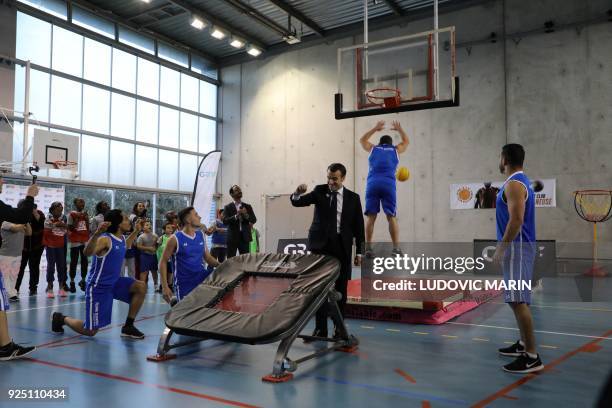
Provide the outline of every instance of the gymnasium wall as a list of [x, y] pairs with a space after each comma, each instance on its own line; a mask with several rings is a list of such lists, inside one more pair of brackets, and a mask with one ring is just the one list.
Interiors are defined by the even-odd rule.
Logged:
[[[315, 184], [325, 182], [325, 166], [338, 160], [348, 167], [347, 186], [364, 195], [368, 157], [356, 140], [378, 120], [400, 120], [412, 139], [409, 149], [400, 159], [411, 171], [411, 180], [398, 186], [398, 212], [402, 241], [470, 241], [474, 238], [494, 237], [494, 210], [449, 210], [449, 183], [504, 179], [498, 172], [499, 148], [507, 142], [518, 142], [526, 147], [526, 172], [533, 177], [557, 179], [557, 208], [537, 209], [538, 238], [566, 241], [589, 241], [592, 227], [580, 219], [574, 211], [572, 191], [582, 188], [612, 188], [612, 116], [609, 109], [612, 104], [612, 22], [587, 27], [525, 37], [518, 41], [487, 43], [457, 50], [457, 68], [461, 81], [461, 107], [337, 121], [334, 117], [333, 96], [336, 90], [336, 48], [363, 41], [359, 37], [349, 38], [223, 69], [220, 107], [223, 120], [221, 135], [223, 154], [221, 185], [224, 195], [233, 183], [242, 184], [246, 200], [252, 203], [257, 213], [264, 215], [262, 195], [292, 192], [299, 183]], [[508, 0], [490, 2], [439, 17], [441, 26], [456, 25], [458, 43], [484, 39], [491, 33], [515, 33], [541, 27], [548, 19], [561, 24], [603, 15], [610, 6], [608, 0], [534, 1]], [[430, 29], [432, 21], [421, 21], [370, 33], [370, 41]], [[599, 226], [600, 236], [612, 248], [612, 222]], [[379, 222], [375, 234], [378, 239], [389, 240], [385, 222]]]

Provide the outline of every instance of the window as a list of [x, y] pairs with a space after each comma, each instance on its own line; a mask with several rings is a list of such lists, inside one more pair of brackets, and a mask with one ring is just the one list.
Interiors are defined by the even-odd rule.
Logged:
[[178, 153], [161, 149], [159, 151], [159, 168], [158, 172], [159, 176], [159, 181], [158, 186], [160, 189], [173, 190], [177, 190], [178, 184]]
[[163, 66], [161, 66], [160, 77], [160, 101], [177, 106], [179, 105], [180, 83], [180, 76], [179, 72]]
[[82, 129], [103, 134], [109, 134], [109, 128], [110, 92], [93, 86], [83, 85], [83, 116]]
[[191, 59], [191, 70], [202, 75], [204, 75], [214, 79], [218, 79], [217, 69], [210, 63], [203, 58], [192, 54]]
[[199, 99], [198, 80], [195, 78], [181, 73], [181, 107], [185, 109], [191, 110], [196, 112], [198, 111]]
[[158, 105], [142, 101], [137, 101], [137, 117], [136, 136], [136, 140], [143, 142], [154, 144], [158, 144]]
[[187, 195], [160, 193], [157, 194], [156, 207], [156, 212], [155, 216], [157, 229], [160, 233], [163, 225], [166, 221], [165, 214], [170, 211], [174, 211], [177, 213], [182, 209], [188, 207], [190, 204], [190, 197]]
[[[32, 120], [39, 121], [48, 122], [49, 118], [49, 98], [50, 76], [51, 75], [32, 69], [30, 76], [30, 89], [29, 110], [32, 114]], [[25, 111], [25, 68], [20, 66], [15, 66], [15, 88], [14, 111]]]
[[24, 60], [29, 60], [33, 63], [46, 67], [50, 67], [51, 45], [51, 32], [52, 26], [48, 23], [18, 11], [17, 16], [16, 45], [16, 58]]
[[133, 47], [140, 50], [151, 54], [155, 54], [155, 47], [154, 40], [137, 33], [126, 28], [120, 27], [119, 30], [119, 41], [125, 44]]
[[108, 155], [109, 141], [106, 139], [86, 135], [82, 135], [81, 142], [80, 176], [82, 180], [90, 181], [100, 183], [108, 183], [108, 167], [109, 159]]
[[187, 150], [197, 152], [198, 148], [197, 144], [198, 142], [198, 119], [195, 115], [191, 115], [186, 113], [181, 113], [180, 118], [180, 150]]
[[131, 93], [135, 93], [136, 87], [136, 56], [114, 48], [113, 51], [112, 74], [112, 87]]
[[157, 100], [159, 96], [159, 65], [142, 58], [138, 58], [138, 80], [137, 93], [142, 96]]
[[26, 4], [45, 12], [66, 20], [67, 18], [67, 12], [66, 3], [62, 1], [58, 0], [19, 0], [19, 2]]
[[115, 33], [114, 24], [107, 20], [98, 17], [80, 8], [73, 5], [72, 10], [72, 22], [77, 25], [112, 39], [115, 39]]
[[205, 81], [200, 81], [200, 95], [199, 112], [211, 116], [216, 117], [217, 113], [217, 86], [216, 86]]
[[55, 76], [53, 76], [51, 82], [51, 113], [50, 122], [54, 124], [66, 126], [78, 129], [81, 129], [81, 83]]
[[179, 112], [176, 110], [164, 107], [160, 107], [160, 115], [159, 138], [159, 144], [163, 146], [178, 148], [179, 144]]
[[193, 191], [197, 169], [199, 163], [198, 156], [187, 154], [180, 154], [179, 186], [179, 190], [184, 191]]
[[95, 207], [98, 202], [105, 201], [111, 206], [113, 191], [109, 189], [94, 188], [78, 185], [71, 185], [69, 184], [65, 186], [65, 207], [68, 211], [72, 209], [74, 198], [81, 198], [85, 200], [85, 207], [90, 217], [95, 216]]
[[110, 86], [111, 82], [111, 58], [112, 48], [109, 46], [87, 38], [84, 39], [84, 70], [83, 77], [88, 80], [105, 85]]
[[112, 140], [110, 146], [110, 183], [124, 185], [134, 185], [134, 144], [122, 142]]
[[135, 136], [135, 121], [136, 103], [134, 98], [115, 93], [113, 93], [112, 96], [111, 107], [112, 105], [111, 114], [111, 135], [117, 137], [134, 140]]
[[82, 77], [83, 49], [83, 38], [82, 36], [57, 26], [53, 26], [52, 63], [52, 68], [78, 77]]
[[150, 147], [140, 146], [136, 146], [135, 180], [135, 184], [138, 186], [153, 188], [157, 187], [157, 149]]
[[158, 57], [182, 66], [188, 68], [189, 61], [188, 54], [185, 52], [165, 44], [158, 42]]
[[205, 154], [216, 149], [216, 123], [215, 121], [203, 118], [200, 118], [199, 135], [199, 152]]
[[147, 207], [147, 212], [149, 216], [152, 209], [152, 204], [154, 200], [153, 193], [125, 190], [120, 189], [115, 191], [115, 203], [114, 207], [123, 210], [127, 216], [128, 215], [131, 214], [133, 209], [134, 204], [138, 202], [144, 202]]

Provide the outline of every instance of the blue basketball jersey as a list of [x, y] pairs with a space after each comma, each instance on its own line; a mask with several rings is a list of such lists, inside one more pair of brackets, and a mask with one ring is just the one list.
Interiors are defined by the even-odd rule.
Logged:
[[203, 262], [205, 250], [205, 239], [202, 231], [198, 230], [192, 238], [182, 231], [175, 232], [175, 237], [177, 241], [177, 246], [175, 256], [175, 278], [180, 281], [183, 280], [200, 280], [206, 272]]
[[526, 188], [527, 194], [527, 199], [525, 203], [525, 209], [523, 223], [520, 232], [513, 242], [536, 242], [535, 211], [535, 195], [528, 178], [521, 170], [511, 175], [503, 184], [498, 193], [496, 200], [496, 214], [497, 240], [501, 241], [505, 232], [509, 219], [509, 214], [507, 202], [504, 193], [506, 185], [510, 182], [519, 182]]
[[86, 280], [88, 286], [92, 285], [95, 287], [113, 287], [116, 282], [120, 277], [126, 251], [126, 242], [124, 237], [118, 238], [112, 234], [108, 233], [102, 233], [100, 238], [105, 237], [109, 238], [111, 243], [111, 247], [105, 255], [101, 256], [94, 256], [91, 267]]
[[375, 145], [372, 149], [369, 156], [369, 167], [368, 180], [376, 178], [390, 178], [395, 179], [396, 170], [399, 163], [399, 156], [396, 147], [388, 144], [382, 145]]

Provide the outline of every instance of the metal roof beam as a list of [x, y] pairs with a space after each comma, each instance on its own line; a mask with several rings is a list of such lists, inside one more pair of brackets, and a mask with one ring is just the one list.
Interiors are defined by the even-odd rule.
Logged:
[[247, 4], [243, 3], [239, 0], [223, 0], [223, 2], [234, 8], [252, 19], [257, 22], [261, 25], [277, 33], [282, 37], [288, 37], [294, 34], [288, 29], [280, 25], [266, 16], [261, 13], [254, 8]]
[[384, 1], [389, 8], [393, 11], [393, 13], [399, 16], [403, 16], [405, 13], [403, 9], [393, 0], [384, 0]]
[[325, 30], [320, 26], [308, 17], [298, 10], [288, 4], [282, 0], [268, 0], [273, 4], [287, 13], [288, 15], [302, 23], [320, 36], [325, 36]]

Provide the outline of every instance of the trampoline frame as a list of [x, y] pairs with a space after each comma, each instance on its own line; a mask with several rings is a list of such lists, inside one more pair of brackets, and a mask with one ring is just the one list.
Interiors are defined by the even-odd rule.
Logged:
[[[334, 351], [352, 352], [357, 349], [359, 342], [357, 338], [349, 333], [337, 303], [341, 296], [334, 288], [335, 283], [333, 280], [309, 306], [290, 329], [267, 341], [256, 344], [264, 344], [280, 342], [275, 355], [272, 373], [262, 377], [263, 381], [275, 383], [288, 381], [293, 378], [293, 374], [301, 363]], [[211, 336], [203, 337], [180, 335], [188, 338], [171, 344], [171, 338], [175, 331], [166, 327], [159, 341], [156, 355], [147, 357], [148, 361], [160, 362], [177, 358], [176, 354], [169, 353], [174, 349], [208, 340], [220, 338]], [[328, 307], [329, 316], [335, 324], [340, 336], [339, 338], [327, 337], [319, 337], [300, 334], [306, 325], [321, 307]], [[309, 341], [322, 341], [334, 343], [332, 346], [321, 349], [294, 360], [288, 357], [291, 347], [297, 338]], [[225, 341], [249, 344], [241, 341], [225, 340]]]

